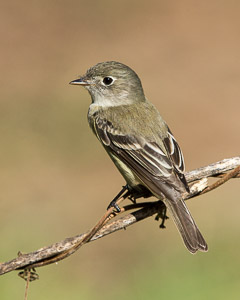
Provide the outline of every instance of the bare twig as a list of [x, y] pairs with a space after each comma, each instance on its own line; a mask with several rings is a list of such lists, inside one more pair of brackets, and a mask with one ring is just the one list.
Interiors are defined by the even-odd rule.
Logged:
[[[64, 240], [47, 247], [42, 248], [36, 251], [26, 254], [22, 254], [16, 258], [8, 262], [0, 264], [0, 275], [4, 274], [11, 271], [22, 269], [29, 270], [33, 268], [50, 264], [65, 258], [78, 250], [81, 246], [90, 241], [93, 241], [124, 228], [153, 215], [161, 212], [164, 207], [161, 201], [157, 201], [153, 202], [147, 202], [129, 205], [126, 206], [121, 209], [121, 213], [130, 209], [137, 209], [137, 210], [116, 220], [110, 222], [108, 221], [116, 216], [112, 207], [107, 211], [92, 229], [85, 233]], [[208, 192], [224, 183], [231, 178], [239, 178], [240, 164], [240, 157], [235, 157], [233, 158], [224, 160], [199, 169], [186, 173], [186, 178], [189, 183], [195, 182], [191, 187], [190, 194], [184, 195], [185, 200], [207, 192]], [[216, 182], [209, 186], [208, 184], [207, 177], [222, 177]], [[118, 200], [118, 204], [124, 199], [122, 198]], [[194, 181], [201, 180], [198, 182]]]
[[30, 278], [30, 274], [31, 276], [30, 271], [28, 271], [26, 285], [25, 291], [24, 300], [27, 300], [29, 286]]
[[223, 160], [215, 163], [213, 163], [207, 166], [203, 167], [197, 169], [186, 173], [185, 175], [188, 182], [192, 182], [203, 178], [212, 177], [222, 177], [223, 173], [229, 172], [229, 171], [234, 169], [238, 166], [240, 165], [240, 156], [239, 156]]
[[240, 171], [240, 166], [237, 167], [232, 171], [226, 174], [220, 179], [211, 185], [209, 186], [204, 190], [200, 193], [200, 195], [211, 191], [212, 190], [218, 188], [218, 187], [226, 182], [232, 178], [233, 178], [238, 175], [239, 175]]

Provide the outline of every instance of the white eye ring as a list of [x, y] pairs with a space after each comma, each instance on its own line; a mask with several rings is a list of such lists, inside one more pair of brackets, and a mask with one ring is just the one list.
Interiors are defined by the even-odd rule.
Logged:
[[113, 84], [115, 80], [116, 79], [110, 76], [107, 76], [103, 78], [102, 82], [104, 86], [109, 86]]

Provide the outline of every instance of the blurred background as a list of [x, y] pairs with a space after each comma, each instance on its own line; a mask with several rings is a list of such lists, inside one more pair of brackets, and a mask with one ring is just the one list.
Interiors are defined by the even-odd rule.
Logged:
[[[1, 85], [0, 94], [0, 232], [1, 240], [0, 261], [6, 261], [16, 257], [18, 251], [29, 252], [89, 229], [105, 211], [108, 204], [120, 189], [124, 181], [88, 127], [86, 115], [91, 99], [85, 89], [67, 84], [91, 66], [101, 61], [114, 60], [122, 62], [133, 68], [141, 78], [147, 98], [156, 105], [174, 133], [184, 152], [187, 171], [223, 159], [239, 155], [240, 63], [240, 2], [232, 0], [228, 1], [161, 1], [112, 1], [108, 0], [98, 1], [51, 1], [9, 0], [1, 3], [0, 18], [1, 43], [0, 76]], [[239, 181], [235, 179], [216, 190], [187, 203], [209, 245], [209, 252], [192, 255], [186, 250], [172, 221], [168, 221], [165, 231], [158, 228], [159, 224], [152, 217], [128, 229], [85, 246], [71, 257], [57, 264], [38, 269], [40, 280], [30, 284], [29, 299], [160, 299], [239, 299], [240, 269], [239, 249], [240, 220]], [[23, 299], [25, 283], [13, 272], [0, 277], [1, 299]]]

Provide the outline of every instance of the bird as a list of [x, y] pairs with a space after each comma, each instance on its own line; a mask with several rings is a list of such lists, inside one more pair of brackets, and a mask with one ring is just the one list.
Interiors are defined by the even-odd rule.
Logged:
[[[190, 191], [184, 174], [185, 166], [183, 154], [173, 134], [155, 106], [146, 99], [141, 81], [136, 72], [126, 65], [115, 61], [105, 61], [97, 64], [88, 69], [84, 75], [70, 82], [70, 84], [83, 86], [90, 94], [92, 102], [89, 107], [88, 114], [88, 121], [91, 129], [107, 152], [126, 182], [125, 188], [135, 198], [153, 196], [162, 201], [169, 211], [187, 249], [193, 254], [198, 251], [208, 252], [208, 246], [189, 211], [183, 199], [183, 194]], [[113, 200], [110, 204], [118, 209]]]

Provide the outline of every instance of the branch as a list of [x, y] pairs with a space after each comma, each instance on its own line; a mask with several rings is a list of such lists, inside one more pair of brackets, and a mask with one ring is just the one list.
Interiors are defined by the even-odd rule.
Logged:
[[[59, 242], [30, 253], [24, 254], [19, 253], [18, 257], [10, 261], [0, 264], [0, 276], [8, 272], [21, 269], [28, 270], [28, 277], [33, 280], [37, 277], [35, 273], [29, 271], [31, 269], [53, 263], [67, 257], [77, 251], [80, 247], [88, 242], [94, 241], [100, 238], [119, 230], [124, 229], [129, 226], [153, 215], [157, 214], [164, 219], [164, 213], [165, 205], [160, 201], [153, 202], [146, 202], [124, 206], [119, 213], [125, 212], [131, 209], [138, 209], [133, 212], [122, 217], [116, 220], [111, 220], [120, 214], [115, 213], [113, 208], [108, 209], [108, 210], [94, 227], [89, 231], [74, 237], [67, 238]], [[240, 178], [240, 156], [214, 163], [208, 166], [191, 171], [185, 174], [188, 183], [193, 183], [190, 187], [190, 193], [183, 196], [185, 200], [198, 196], [220, 186], [231, 178]], [[221, 177], [214, 184], [208, 185], [207, 177]], [[117, 204], [124, 200], [124, 194], [123, 197], [118, 200]], [[24, 277], [25, 272], [21, 272], [20, 276]]]

